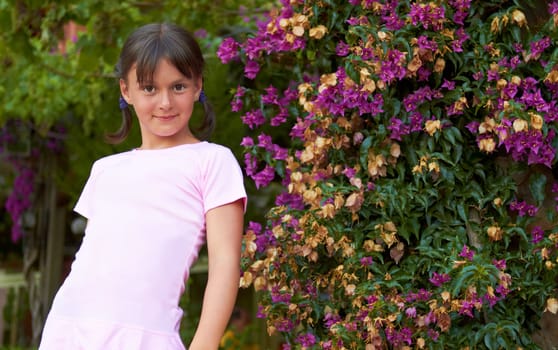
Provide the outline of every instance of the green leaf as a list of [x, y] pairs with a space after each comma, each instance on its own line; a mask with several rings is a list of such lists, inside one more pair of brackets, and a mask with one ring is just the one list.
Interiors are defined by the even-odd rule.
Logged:
[[537, 203], [537, 205], [541, 205], [545, 198], [545, 188], [547, 181], [547, 179], [545, 175], [541, 173], [533, 173], [529, 179], [529, 187], [530, 191]]
[[457, 212], [459, 216], [464, 223], [468, 222], [468, 216], [466, 212], [465, 206], [462, 202], [458, 202], [456, 206], [457, 208]]
[[372, 136], [367, 136], [363, 141], [360, 147], [360, 158], [359, 156], [361, 166], [365, 167], [364, 168], [364, 169], [368, 169], [368, 152], [371, 146], [372, 142]]

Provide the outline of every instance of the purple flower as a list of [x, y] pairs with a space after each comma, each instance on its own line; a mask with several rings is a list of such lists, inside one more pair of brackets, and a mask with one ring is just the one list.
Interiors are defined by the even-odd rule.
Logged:
[[427, 81], [430, 76], [432, 72], [431, 70], [423, 66], [422, 66], [418, 69], [417, 74], [418, 81]]
[[239, 43], [234, 40], [234, 39], [230, 37], [224, 39], [220, 45], [217, 51], [217, 55], [220, 60], [224, 64], [228, 63], [238, 58], [238, 52], [240, 47]]
[[262, 132], [259, 136], [258, 134], [258, 147], [264, 148], [268, 152], [272, 150], [274, 145], [272, 141], [272, 137], [263, 133]]
[[544, 51], [547, 48], [551, 45], [551, 40], [549, 37], [545, 37], [541, 39], [533, 42], [532, 42], [530, 46], [531, 48], [531, 54], [533, 58], [533, 59], [537, 59]]
[[305, 333], [307, 334], [303, 334], [299, 335], [296, 339], [296, 342], [303, 346], [304, 347], [311, 347], [316, 344], [316, 337], [311, 333]]
[[258, 304], [258, 309], [256, 315], [257, 318], [262, 319], [266, 317], [263, 306], [259, 305]]
[[341, 321], [341, 317], [335, 314], [330, 313], [326, 313], [326, 314], [324, 317], [324, 323], [325, 327], [329, 329], [337, 323]]
[[473, 314], [474, 302], [469, 301], [465, 300], [466, 301], [463, 301], [458, 312], [460, 315], [464, 315], [468, 316], [472, 318], [474, 316]]
[[401, 136], [406, 135], [410, 133], [410, 129], [408, 125], [404, 125], [403, 121], [393, 116], [390, 120], [390, 124], [387, 128], [391, 133], [389, 138], [400, 141], [401, 140]]
[[506, 269], [506, 261], [505, 259], [499, 260], [495, 260], [495, 258], [492, 262], [495, 267], [502, 271]]
[[438, 49], [438, 45], [437, 44], [434, 40], [429, 40], [427, 35], [422, 35], [417, 38], [417, 44], [420, 49], [432, 51], [433, 52]]
[[439, 332], [435, 330], [431, 329], [428, 330], [428, 335], [433, 341], [437, 341], [439, 336]]
[[506, 297], [509, 294], [510, 290], [506, 287], [502, 285], [498, 285], [495, 290], [500, 295], [502, 299]]
[[460, 252], [459, 256], [462, 257], [466, 258], [467, 260], [472, 261], [474, 256], [474, 251], [473, 251], [466, 245], [464, 245], [461, 252]]
[[232, 101], [231, 102], [231, 108], [233, 112], [237, 112], [241, 110], [243, 106], [243, 103], [242, 98], [247, 90], [243, 86], [238, 86]]
[[253, 176], [251, 177], [253, 178], [255, 182], [256, 188], [264, 187], [268, 185], [274, 179], [275, 175], [275, 169], [269, 165], [266, 165], [264, 169]]
[[412, 344], [412, 331], [406, 327], [402, 328], [399, 332], [392, 327], [385, 328], [385, 331], [388, 342], [396, 348], [401, 347], [405, 342], [408, 346]]
[[346, 56], [349, 54], [349, 45], [341, 41], [337, 44], [336, 49], [336, 54], [341, 57]]
[[260, 234], [261, 230], [262, 230], [262, 226], [261, 224], [257, 222], [249, 221], [249, 223], [247, 229], [247, 230], [252, 231], [257, 235]]
[[346, 168], [341, 172], [349, 179], [353, 178], [356, 174], [356, 170], [353, 168]]
[[487, 73], [487, 80], [490, 81], [497, 81], [500, 77], [499, 72], [494, 70], [489, 70]]
[[469, 35], [467, 34], [463, 28], [458, 28], [455, 32], [457, 39], [452, 41], [451, 44], [452, 48], [454, 52], [463, 52], [462, 46], [464, 42], [468, 39], [469, 39]]
[[456, 24], [463, 25], [464, 25], [464, 21], [467, 17], [469, 13], [470, 6], [471, 0], [458, 0], [454, 1], [449, 1], [450, 6], [456, 9], [454, 13], [453, 20]]
[[256, 174], [257, 170], [257, 158], [251, 154], [249, 153], [245, 153], [244, 157], [244, 161], [246, 173], [249, 176], [253, 176]]
[[[286, 320], [282, 319], [280, 320], [276, 320], [274, 324], [277, 330], [281, 332], [289, 332], [293, 330], [295, 326], [293, 322], [290, 320]], [[283, 349], [290, 349], [290, 344], [289, 347]]]
[[486, 302], [487, 302], [491, 308], [501, 299], [495, 295], [492, 295], [488, 293], [486, 293], [483, 297], [482, 299]]
[[412, 4], [410, 9], [409, 16], [413, 25], [421, 25], [425, 29], [432, 29], [437, 31], [443, 28], [442, 24], [445, 17], [445, 10], [443, 6], [437, 6], [432, 3], [426, 4]]
[[244, 136], [240, 144], [241, 146], [248, 147], [254, 146], [254, 142], [252, 138], [247, 136]]
[[207, 30], [203, 29], [199, 29], [194, 32], [194, 35], [196, 38], [203, 39], [207, 38], [208, 34]]
[[21, 218], [27, 209], [31, 207], [31, 196], [34, 191], [34, 181], [35, 173], [29, 168], [25, 167], [21, 167], [14, 181], [12, 191], [6, 200], [5, 204], [5, 208], [12, 220], [11, 234], [11, 238], [14, 243], [20, 240], [24, 234], [22, 226]]
[[255, 127], [263, 125], [265, 122], [265, 118], [262, 111], [259, 109], [255, 110], [253, 110], [248, 112], [243, 116], [241, 118], [244, 124], [246, 124], [250, 129], [254, 129]]
[[405, 311], [406, 316], [410, 318], [416, 318], [417, 314], [417, 311], [415, 307], [409, 307], [411, 308], [407, 308]]
[[391, 31], [395, 31], [400, 29], [405, 25], [405, 21], [401, 18], [394, 12], [389, 12], [389, 13], [382, 15], [381, 19], [385, 22], [386, 29], [390, 30]]
[[455, 82], [453, 81], [449, 81], [445, 79], [442, 85], [440, 86], [443, 88], [445, 88], [450, 91], [455, 89]]
[[267, 104], [278, 104], [278, 93], [277, 88], [276, 88], [272, 85], [269, 86], [269, 87], [265, 89], [265, 94], [261, 95], [262, 101], [262, 103]]
[[518, 202], [520, 201], [512, 201], [510, 204], [510, 209], [514, 211], [517, 211], [519, 216], [533, 216], [537, 214], [538, 209], [536, 206], [528, 204], [528, 203], [524, 201]]
[[260, 65], [256, 62], [258, 61], [250, 60], [246, 63], [244, 70], [245, 76], [250, 79], [254, 79], [259, 71], [260, 69]]
[[402, 65], [405, 60], [405, 54], [395, 49], [389, 49], [385, 59], [386, 60], [382, 60], [379, 75], [380, 79], [389, 84], [390, 83], [396, 80], [400, 80], [404, 78], [406, 74], [406, 68]]
[[373, 258], [369, 256], [365, 257], [362, 257], [360, 260], [361, 265], [365, 266], [369, 266], [373, 264]]
[[532, 240], [530, 241], [534, 244], [536, 244], [540, 242], [544, 239], [544, 233], [543, 229], [539, 226], [535, 226], [531, 232]]
[[271, 126], [278, 126], [284, 123], [287, 119], [289, 115], [287, 108], [286, 109], [282, 103], [280, 103], [279, 111], [276, 115], [271, 118], [270, 123]]
[[451, 278], [448, 274], [442, 273], [442, 274], [435, 272], [434, 272], [432, 276], [429, 280], [429, 281], [437, 287], [441, 287], [444, 283], [450, 282]]

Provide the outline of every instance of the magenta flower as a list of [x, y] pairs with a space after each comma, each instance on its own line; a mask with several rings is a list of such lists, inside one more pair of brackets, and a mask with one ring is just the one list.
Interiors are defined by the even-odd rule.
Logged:
[[262, 103], [267, 104], [278, 104], [278, 93], [277, 88], [276, 88], [272, 85], [269, 86], [269, 87], [265, 89], [265, 94], [262, 94], [261, 99], [262, 97]]
[[271, 118], [270, 123], [271, 126], [278, 126], [286, 122], [289, 115], [289, 113], [282, 103], [280, 103], [279, 112]]
[[405, 310], [405, 312], [406, 316], [410, 318], [416, 318], [417, 316], [417, 311], [415, 307], [410, 307]]
[[460, 252], [459, 256], [462, 257], [466, 258], [467, 260], [472, 261], [474, 256], [474, 251], [473, 251], [466, 245], [464, 245], [461, 252]]
[[473, 312], [474, 305], [475, 303], [474, 302], [465, 300], [466, 301], [463, 301], [458, 312], [461, 315], [465, 315], [471, 317], [471, 318], [474, 317]]
[[219, 47], [217, 51], [217, 56], [221, 61], [224, 64], [231, 62], [239, 57], [239, 52], [240, 44], [230, 37], [223, 40]]
[[373, 258], [369, 256], [365, 257], [362, 257], [360, 260], [361, 265], [365, 266], [369, 266], [373, 264]]
[[510, 210], [517, 211], [519, 216], [533, 216], [537, 214], [538, 209], [536, 206], [528, 204], [528, 203], [524, 201], [518, 202], [520, 201], [512, 201], [509, 206]]
[[337, 44], [336, 49], [336, 54], [339, 56], [347, 56], [349, 53], [349, 45], [341, 41]]
[[240, 144], [241, 145], [245, 147], [249, 147], [254, 146], [254, 142], [252, 138], [247, 136], [244, 136]]
[[231, 108], [233, 112], [238, 112], [243, 109], [242, 108], [243, 106], [243, 102], [242, 98], [245, 94], [246, 93], [246, 89], [242, 86], [238, 86], [236, 90], [235, 94], [231, 102]]
[[495, 258], [492, 262], [495, 267], [502, 271], [506, 269], [506, 260], [502, 259], [503, 260], [495, 260]]
[[432, 340], [436, 342], [438, 340], [439, 336], [439, 332], [435, 330], [431, 329], [428, 330], [428, 335]]
[[257, 158], [251, 154], [249, 153], [245, 153], [244, 157], [244, 161], [246, 173], [248, 176], [252, 176], [256, 174], [257, 170]]
[[275, 177], [275, 169], [269, 165], [266, 165], [264, 169], [261, 171], [252, 176], [255, 182], [256, 188], [259, 188], [267, 186]]
[[245, 76], [250, 79], [254, 79], [257, 75], [260, 69], [260, 67], [257, 61], [253, 60], [249, 60], [246, 64], [244, 70]]
[[311, 347], [316, 344], [316, 338], [314, 334], [310, 333], [305, 333], [307, 334], [303, 334], [299, 335], [296, 339], [296, 342], [304, 347]]
[[417, 44], [420, 49], [426, 50], [434, 52], [438, 49], [438, 45], [435, 41], [431, 40], [426, 35], [422, 35], [417, 38]]
[[451, 280], [451, 277], [447, 274], [444, 273], [440, 274], [436, 272], [434, 272], [432, 276], [429, 280], [429, 281], [437, 287], [440, 287]]
[[[275, 326], [278, 331], [283, 332], [289, 332], [294, 329], [295, 325], [291, 320], [287, 320], [283, 319], [275, 322]], [[290, 346], [287, 348], [285, 349], [290, 349]]]
[[389, 84], [396, 80], [400, 80], [404, 78], [406, 74], [406, 69], [403, 65], [403, 62], [405, 62], [405, 54], [395, 49], [390, 49], [387, 54], [386, 58], [381, 63], [381, 68], [379, 74], [380, 79]]
[[265, 122], [265, 118], [262, 111], [259, 109], [251, 111], [248, 112], [243, 116], [241, 118], [244, 124], [248, 125], [250, 129], [254, 129], [255, 127], [263, 125]]
[[551, 39], [549, 37], [545, 37], [541, 39], [536, 41], [535, 41], [530, 44], [531, 50], [531, 54], [533, 59], [537, 59], [543, 53], [546, 48], [550, 47], [551, 43]]
[[539, 226], [535, 226], [531, 232], [532, 240], [530, 241], [534, 244], [536, 244], [540, 242], [544, 239], [544, 233], [543, 229]]

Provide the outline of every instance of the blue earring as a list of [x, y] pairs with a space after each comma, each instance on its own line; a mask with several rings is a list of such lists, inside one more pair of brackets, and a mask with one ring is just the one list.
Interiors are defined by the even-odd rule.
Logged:
[[202, 103], [204, 103], [207, 99], [206, 95], [205, 94], [203, 89], [202, 89], [199, 96], [198, 101]]
[[121, 110], [125, 110], [129, 106], [125, 99], [121, 96], [120, 95], [119, 102], [119, 106]]

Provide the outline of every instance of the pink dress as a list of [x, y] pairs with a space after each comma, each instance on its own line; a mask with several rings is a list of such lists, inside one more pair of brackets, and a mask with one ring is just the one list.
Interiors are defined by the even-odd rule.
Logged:
[[229, 148], [207, 142], [193, 143], [157, 150], [134, 150], [102, 158], [94, 163], [90, 176], [74, 209], [89, 220], [86, 232], [69, 274], [56, 296], [44, 327], [40, 350], [185, 350], [178, 332], [183, 311], [178, 306], [190, 269], [205, 241], [205, 213], [211, 209], [241, 199], [246, 203], [242, 172]]

